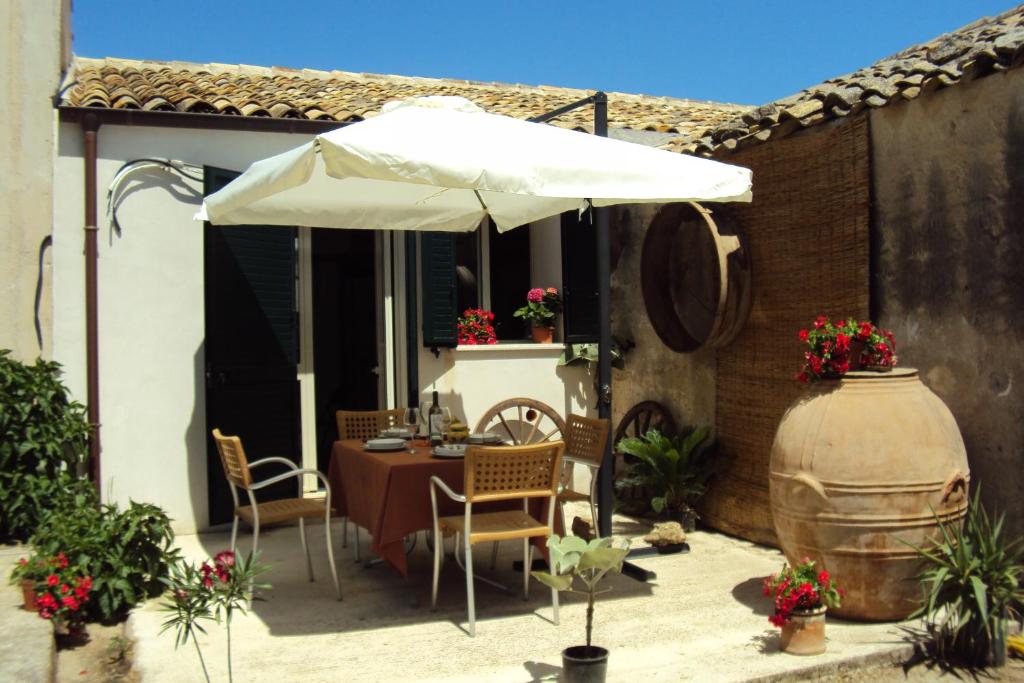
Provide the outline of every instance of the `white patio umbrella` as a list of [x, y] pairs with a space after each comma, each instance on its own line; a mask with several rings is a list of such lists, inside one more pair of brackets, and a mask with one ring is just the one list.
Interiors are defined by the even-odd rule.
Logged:
[[[628, 203], [663, 203], [687, 201], [751, 201], [751, 172], [745, 168], [489, 113], [461, 97], [430, 96], [387, 104], [379, 116], [317, 136], [314, 140], [292, 150], [255, 163], [223, 189], [207, 197], [196, 218], [218, 225], [272, 225], [394, 230], [473, 231], [488, 214], [501, 231], [572, 210]], [[610, 418], [610, 279], [607, 260], [608, 218], [598, 214], [596, 222], [601, 317], [599, 369], [599, 414]], [[600, 529], [610, 530], [611, 478], [603, 473], [599, 499]], [[605, 462], [610, 464], [610, 445], [605, 452]]]
[[207, 197], [196, 218], [218, 225], [252, 224], [400, 230], [473, 231], [488, 214], [501, 231], [574, 209], [583, 210], [588, 199], [595, 206], [686, 201], [751, 201], [751, 172], [745, 168], [489, 113], [462, 97], [430, 96], [387, 104], [379, 116], [317, 136], [314, 140], [292, 150], [255, 163], [222, 190]]

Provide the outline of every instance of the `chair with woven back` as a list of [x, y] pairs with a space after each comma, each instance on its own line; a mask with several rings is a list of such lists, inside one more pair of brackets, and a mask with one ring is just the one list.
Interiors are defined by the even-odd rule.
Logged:
[[[563, 490], [558, 495], [559, 512], [562, 516], [564, 528], [569, 529], [572, 525], [566, 525], [564, 517], [564, 503], [585, 501], [589, 503], [595, 535], [599, 535], [597, 531], [598, 521], [596, 506], [596, 492], [598, 480], [598, 474], [603, 462], [606, 444], [610, 433], [610, 420], [590, 418], [575, 414], [569, 414], [566, 428], [564, 466], [562, 477]], [[585, 466], [590, 470], [590, 481], [589, 492], [576, 491], [569, 488], [573, 467], [578, 464]]]
[[[475, 606], [472, 546], [481, 543], [523, 539], [523, 599], [527, 600], [533, 551], [530, 539], [552, 535], [564, 443], [556, 441], [524, 446], [498, 447], [472, 446], [466, 449], [464, 468], [464, 487], [462, 495], [452, 491], [440, 477], [432, 476], [430, 482], [434, 539], [434, 566], [431, 608], [436, 610], [439, 578], [444, 550], [443, 536], [455, 534], [455, 557], [460, 566], [459, 553], [460, 538], [464, 547], [469, 627], [469, 636], [475, 636]], [[437, 489], [455, 501], [464, 503], [464, 514], [438, 517]], [[522, 509], [480, 513], [473, 513], [474, 504], [522, 499]], [[529, 501], [538, 498], [548, 498], [547, 523], [539, 521], [529, 514]], [[554, 623], [558, 624], [558, 592], [551, 589]], [[484, 577], [475, 577], [498, 586]]]
[[365, 441], [372, 438], [377, 438], [383, 430], [403, 425], [403, 408], [392, 409], [367, 411], [358, 411], [340, 410], [336, 412], [336, 417], [339, 439], [357, 439]]
[[[340, 410], [336, 411], [336, 420], [339, 440], [357, 439], [363, 441], [378, 437], [383, 430], [402, 425], [404, 409], [399, 408], [382, 410], [362, 411]], [[359, 527], [353, 523], [355, 530], [355, 540], [354, 553], [356, 562], [360, 561], [360, 550]], [[342, 517], [343, 533], [343, 548], [348, 546], [347, 538], [348, 521], [347, 517]]]
[[[298, 520], [302, 547], [306, 557], [309, 580], [314, 581], [311, 559], [305, 532], [305, 519], [324, 518], [328, 558], [338, 600], [342, 599], [334, 558], [331, 531], [331, 489], [326, 477], [317, 470], [299, 468], [291, 461], [282, 457], [268, 457], [249, 463], [240, 438], [236, 436], [225, 436], [216, 428], [212, 432], [234, 503], [231, 548], [233, 552], [236, 545], [239, 518], [245, 520], [253, 529], [253, 553], [257, 550], [261, 524], [273, 524]], [[253, 492], [292, 477], [297, 477], [297, 497], [258, 503]], [[317, 476], [326, 488], [326, 495], [324, 501], [302, 497], [302, 476], [308, 474]], [[252, 478], [251, 470], [272, 463], [282, 464], [290, 469], [286, 472], [255, 483]], [[240, 505], [237, 489], [245, 490], [250, 505]]]

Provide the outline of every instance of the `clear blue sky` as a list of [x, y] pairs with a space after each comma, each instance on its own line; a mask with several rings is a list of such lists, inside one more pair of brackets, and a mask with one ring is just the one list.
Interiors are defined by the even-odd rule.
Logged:
[[998, 14], [1016, 5], [1006, 0], [857, 0], [790, 3], [743, 0], [631, 2], [447, 0], [345, 2], [245, 0], [74, 0], [74, 51], [81, 56], [233, 63], [551, 85], [754, 104], [767, 102], [855, 69], [987, 15]]

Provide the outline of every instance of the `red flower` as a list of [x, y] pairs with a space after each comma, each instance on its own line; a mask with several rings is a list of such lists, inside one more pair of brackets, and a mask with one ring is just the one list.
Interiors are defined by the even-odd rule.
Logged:
[[67, 568], [69, 563], [67, 558], [63, 552], [58, 552], [57, 557], [58, 563], [61, 569]]
[[48, 576], [46, 581], [48, 586], [53, 587], [59, 585], [59, 578], [56, 574], [52, 574]]
[[58, 605], [56, 599], [49, 593], [38, 593], [36, 597], [37, 604], [41, 607], [47, 609], [56, 609]]
[[62, 599], [63, 606], [67, 607], [72, 611], [76, 611], [79, 609], [80, 605], [79, 601], [73, 596], [67, 596]]
[[842, 333], [838, 333], [836, 337], [835, 347], [837, 351], [843, 352], [848, 351], [851, 339], [848, 335]]
[[822, 569], [818, 576], [818, 583], [822, 586], [820, 587], [826, 588], [830, 580], [830, 576], [828, 572]]
[[796, 379], [800, 382], [805, 384], [809, 382], [809, 374], [805, 371], [797, 374]]
[[24, 566], [28, 565], [28, 560], [25, 558], [20, 558], [18, 562], [19, 562], [19, 565]]
[[809, 335], [808, 330], [804, 329], [801, 329], [798, 333], [798, 338], [802, 341], [806, 342], [808, 339]]
[[213, 584], [213, 582], [211, 578], [210, 579], [208, 575], [206, 575], [202, 580], [203, 585], [207, 588], [212, 588]]
[[816, 319], [813, 325], [815, 329], [819, 329], [825, 326], [828, 322], [828, 318], [823, 315], [819, 315]]
[[67, 584], [61, 584], [60, 589], [61, 594], [65, 594], [69, 593], [71, 589], [70, 588]]

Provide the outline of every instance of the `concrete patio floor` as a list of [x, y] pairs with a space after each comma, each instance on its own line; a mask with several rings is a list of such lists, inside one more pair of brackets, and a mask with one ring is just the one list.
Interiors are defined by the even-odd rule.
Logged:
[[[464, 574], [449, 560], [442, 571], [438, 612], [429, 609], [432, 562], [422, 538], [409, 558], [410, 578], [404, 581], [388, 564], [366, 568], [353, 562], [352, 548], [341, 549], [341, 524], [334, 523], [334, 538], [344, 602], [336, 602], [328, 571], [322, 524], [308, 528], [316, 582], [307, 581], [296, 527], [268, 529], [260, 537], [263, 559], [274, 566], [265, 579], [273, 585], [248, 615], [235, 617], [232, 630], [234, 673], [239, 681], [534, 681], [559, 680], [561, 649], [584, 642], [585, 605], [578, 596], [562, 596], [561, 625], [551, 624], [550, 592], [531, 579], [530, 601], [477, 582], [477, 637], [465, 634], [466, 606]], [[804, 659], [778, 651], [778, 631], [767, 623], [769, 600], [761, 595], [761, 579], [782, 567], [781, 553], [716, 533], [698, 532], [690, 535], [691, 553], [640, 559], [636, 563], [657, 573], [657, 580], [643, 584], [625, 576], [612, 576], [595, 612], [594, 643], [610, 649], [609, 681], [744, 681], [811, 676], [902, 656], [910, 650], [898, 625], [851, 623], [829, 618], [827, 654]], [[155, 600], [133, 613], [128, 630], [136, 640], [134, 665], [144, 682], [202, 680], [193, 646], [175, 651], [171, 633], [159, 634], [164, 617]], [[207, 635], [200, 639], [212, 679], [226, 680], [226, 642], [223, 628], [209, 622]], [[182, 536], [177, 541], [187, 557], [200, 560], [228, 547], [229, 533]], [[518, 544], [505, 543], [493, 577], [515, 589], [522, 577], [510, 567]], [[490, 546], [476, 552], [477, 568], [489, 566]], [[640, 531], [619, 519], [615, 531], [630, 535]], [[239, 550], [248, 551], [252, 537], [242, 532]]]

